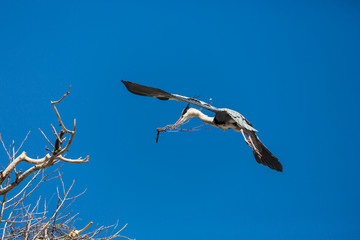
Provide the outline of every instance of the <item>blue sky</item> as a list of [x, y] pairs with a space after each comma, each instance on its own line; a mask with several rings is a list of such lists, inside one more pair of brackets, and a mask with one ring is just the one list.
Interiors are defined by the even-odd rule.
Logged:
[[[29, 141], [22, 148], [31, 156], [43, 156], [46, 142], [38, 131], [39, 127], [51, 136], [51, 123], [56, 124], [56, 116], [49, 101], [57, 99], [72, 85], [71, 93], [59, 107], [65, 123], [71, 127], [73, 117], [77, 119], [77, 132], [69, 157], [90, 156], [90, 162], [82, 165], [65, 165], [63, 169], [66, 184], [76, 179], [75, 194], [87, 188], [87, 193], [73, 205], [74, 211], [80, 213], [79, 229], [92, 220], [100, 225], [112, 224], [118, 219], [121, 225], [129, 223], [124, 235], [138, 239], [318, 239], [360, 239], [359, 147], [360, 121], [359, 94], [360, 86], [360, 6], [357, 1], [303, 1], [299, 2], [279, 1], [182, 1], [64, 1], [60, 3], [43, 1], [1, 1], [0, 9], [0, 132], [7, 143], [14, 139], [19, 144], [30, 129]], [[214, 106], [231, 108], [240, 112], [259, 130], [259, 136], [283, 164], [284, 172], [279, 173], [256, 163], [249, 148], [239, 133], [214, 129], [206, 131], [162, 134], [159, 143], [155, 144], [156, 128], [175, 123], [186, 104], [136, 96], [127, 92], [120, 79], [160, 88], [170, 92], [206, 100], [211, 98]], [[40, 194], [49, 197], [55, 192], [55, 184], [50, 183], [42, 188]], [[201, 123], [195, 118], [188, 127], [196, 126]]]

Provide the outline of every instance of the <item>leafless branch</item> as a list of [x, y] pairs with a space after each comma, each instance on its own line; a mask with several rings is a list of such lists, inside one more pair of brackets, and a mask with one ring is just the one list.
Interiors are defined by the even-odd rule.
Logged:
[[60, 189], [58, 189], [58, 203], [55, 209], [51, 211], [45, 201], [41, 209], [41, 198], [40, 196], [33, 206], [29, 204], [25, 205], [23, 201], [17, 203], [0, 229], [2, 231], [2, 235], [1, 239], [5, 240], [16, 239], [41, 239], [48, 240], [52, 239], [63, 240], [67, 239], [92, 240], [108, 240], [116, 238], [122, 238], [131, 239], [120, 234], [128, 224], [118, 231], [109, 235], [105, 232], [110, 229], [115, 229], [118, 225], [96, 227], [98, 228], [87, 233], [85, 232], [89, 229], [93, 222], [88, 223], [86, 226], [79, 230], [76, 229], [74, 220], [77, 214], [71, 216], [71, 210], [68, 210], [74, 200], [78, 198], [81, 194], [70, 196], [70, 192], [74, 185], [74, 181], [68, 188], [64, 188], [65, 185], [59, 173], [60, 185]]
[[39, 130], [47, 141], [54, 149], [55, 147], [54, 146], [50, 141], [45, 134], [46, 133], [42, 133], [44, 132], [39, 128]]
[[9, 158], [10, 160], [11, 156], [9, 152], [5, 146], [4, 142], [3, 141], [1, 136], [1, 132], [0, 134], [0, 140], [3, 146], [3, 147]]
[[29, 131], [24, 139], [19, 147], [16, 151], [15, 153], [14, 151], [13, 157], [15, 157], [15, 156], [19, 151], [22, 147], [23, 145], [26, 141], [30, 133], [30, 131]]
[[[8, 192], [18, 185], [31, 174], [36, 171], [46, 168], [55, 164], [57, 159], [69, 163], [81, 163], [88, 162], [89, 156], [85, 158], [72, 159], [66, 158], [61, 155], [68, 151], [71, 144], [74, 138], [75, 133], [76, 122], [74, 118], [74, 126], [72, 131], [69, 131], [64, 125], [56, 106], [56, 104], [60, 103], [69, 94], [70, 86], [68, 90], [59, 101], [50, 101], [56, 113], [59, 122], [62, 128], [59, 135], [56, 130], [52, 125], [56, 140], [53, 145], [43, 132], [39, 129], [42, 134], [46, 140], [50, 143], [54, 150], [51, 155], [47, 153], [43, 158], [37, 159], [33, 159], [27, 156], [26, 152], [24, 152], [15, 158], [15, 156], [20, 149], [27, 138], [30, 132], [27, 135], [17, 151], [15, 151], [15, 143], [12, 144], [13, 150], [13, 156], [11, 156], [9, 151], [6, 150], [5, 145], [0, 135], [0, 138], [4, 148], [8, 154], [9, 158], [13, 159], [0, 175], [0, 184], [2, 184], [5, 179], [9, 177], [11, 173], [15, 170], [16, 176], [15, 180], [0, 189], [0, 195], [6, 194]], [[16, 173], [16, 166], [22, 162], [26, 162], [35, 165], [31, 167], [22, 173]], [[69, 140], [64, 148], [62, 148], [62, 142], [64, 141], [64, 137], [65, 133], [69, 133], [71, 135]]]
[[[74, 196], [70, 196], [70, 192], [73, 187], [75, 180], [67, 189], [58, 168], [48, 174], [44, 172], [51, 166], [55, 165], [60, 161], [68, 163], [81, 163], [88, 162], [89, 156], [82, 158], [74, 158], [65, 157], [74, 139], [76, 131], [76, 120], [74, 120], [72, 131], [66, 128], [57, 108], [57, 104], [61, 103], [69, 93], [70, 86], [68, 90], [58, 101], [51, 101], [51, 104], [57, 116], [60, 126], [60, 131], [51, 125], [55, 138], [54, 142], [50, 140], [40, 128], [38, 129], [52, 148], [52, 150], [46, 148], [46, 152], [43, 157], [32, 158], [24, 151], [18, 155], [18, 153], [28, 138], [30, 132], [29, 131], [18, 149], [15, 148], [14, 140], [7, 149], [3, 140], [0, 134], [0, 140], [8, 156], [8, 163], [0, 172], [0, 208], [0, 224], [1, 240], [26, 239], [41, 240], [66, 240], [71, 239], [88, 240], [96, 239], [107, 240], [121, 237], [131, 239], [120, 235], [120, 233], [128, 224], [114, 234], [107, 235], [107, 230], [112, 228], [115, 229], [118, 225], [97, 228], [91, 232], [86, 233], [91, 226], [92, 221], [83, 228], [78, 231], [75, 227], [75, 217], [79, 214], [73, 214], [70, 208], [71, 204], [81, 195], [86, 191]], [[27, 203], [30, 199], [34, 199], [33, 195], [36, 190], [42, 184], [55, 178], [60, 179], [60, 187], [57, 188], [57, 204], [54, 210], [50, 210], [50, 202], [44, 200], [43, 206], [41, 203], [41, 196], [32, 204]], [[27, 167], [23, 170], [17, 170], [20, 164]], [[27, 183], [19, 189], [18, 186], [23, 182]]]
[[59, 122], [61, 126], [66, 132], [70, 133], [70, 131], [66, 129], [66, 128], [62, 121], [59, 113], [55, 105], [61, 102], [70, 92], [69, 92], [71, 87], [72, 86], [70, 86], [66, 93], [62, 96], [62, 98], [56, 101], [51, 101], [51, 103], [57, 115]]

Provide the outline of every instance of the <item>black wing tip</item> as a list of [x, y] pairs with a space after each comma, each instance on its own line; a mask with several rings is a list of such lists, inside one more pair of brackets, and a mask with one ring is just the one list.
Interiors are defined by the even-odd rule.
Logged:
[[279, 172], [283, 172], [283, 167], [279, 160], [274, 156], [271, 153], [271, 155], [263, 156], [259, 155], [254, 149], [253, 152], [253, 153], [256, 160], [259, 164], [262, 164], [269, 167], [270, 168]]
[[283, 168], [280, 162], [279, 161], [279, 165], [277, 167], [273, 168], [271, 168], [279, 172], [283, 172]]
[[143, 86], [129, 81], [123, 80], [120, 81], [127, 87], [127, 88], [133, 85], [134, 86], [138, 85], [141, 86]]
[[269, 165], [265, 165], [268, 166], [270, 168], [279, 172], [283, 172], [283, 168], [280, 162], [278, 161], [274, 164], [274, 162], [272, 162], [273, 164]]
[[130, 88], [128, 87], [132, 84], [135, 84], [129, 81], [121, 80], [121, 82], [125, 85], [128, 90]]
[[279, 172], [283, 172], [283, 167], [279, 160], [276, 157], [272, 156], [271, 160], [270, 158], [271, 166], [269, 166], [270, 168]]
[[150, 87], [143, 85], [135, 83], [128, 81], [122, 80], [120, 81], [124, 84], [128, 91], [129, 91], [134, 94], [142, 96], [155, 97], [161, 100], [167, 100], [171, 98], [172, 96], [171, 94], [164, 91], [160, 89], [156, 88]]
[[122, 83], [126, 86], [131, 86], [131, 85], [135, 86], [148, 87], [143, 85], [142, 85], [129, 81], [125, 80], [121, 80]]
[[129, 81], [122, 80], [120, 81], [124, 84], [128, 91], [130, 91], [132, 93], [139, 95], [145, 95], [140, 92], [136, 91], [136, 88], [138, 84], [133, 83]]

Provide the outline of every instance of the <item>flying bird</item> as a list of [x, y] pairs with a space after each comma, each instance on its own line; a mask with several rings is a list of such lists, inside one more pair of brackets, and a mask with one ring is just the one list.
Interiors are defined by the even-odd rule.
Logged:
[[217, 108], [197, 99], [169, 93], [163, 90], [134, 83], [127, 81], [121, 80], [129, 91], [135, 94], [143, 96], [155, 97], [161, 100], [175, 100], [184, 102], [206, 109], [215, 113], [214, 117], [208, 116], [197, 109], [191, 108], [187, 105], [182, 112], [181, 116], [177, 122], [171, 127], [173, 128], [191, 118], [195, 117], [208, 124], [224, 130], [231, 128], [238, 132], [241, 132], [246, 143], [252, 148], [254, 156], [257, 162], [277, 171], [282, 172], [282, 166], [278, 159], [265, 146], [256, 135], [257, 130], [253, 126], [245, 117], [236, 111], [226, 108]]

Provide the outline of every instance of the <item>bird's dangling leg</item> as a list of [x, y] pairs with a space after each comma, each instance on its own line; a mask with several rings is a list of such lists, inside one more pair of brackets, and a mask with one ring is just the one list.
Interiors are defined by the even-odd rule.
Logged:
[[256, 147], [252, 140], [251, 136], [249, 136], [249, 141], [251, 142], [253, 150], [256, 152], [257, 152], [257, 153], [261, 158], [262, 155], [258, 149]]
[[249, 139], [247, 139], [244, 133], [243, 129], [240, 129], [240, 131], [242, 134], [246, 143], [251, 147], [252, 147], [251, 142], [250, 143]]

